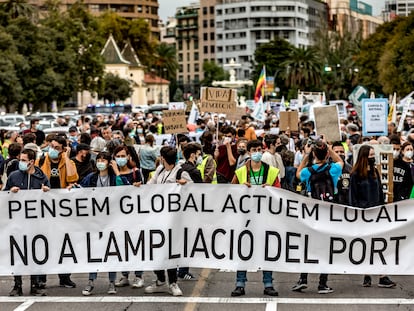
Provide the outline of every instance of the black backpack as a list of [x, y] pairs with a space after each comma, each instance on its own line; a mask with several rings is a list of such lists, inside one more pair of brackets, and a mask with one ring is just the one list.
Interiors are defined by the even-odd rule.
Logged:
[[311, 175], [309, 179], [309, 183], [311, 191], [311, 197], [315, 199], [332, 202], [334, 199], [334, 195], [335, 191], [332, 177], [329, 172], [331, 167], [330, 163], [321, 166], [316, 170], [312, 167], [308, 167], [309, 171], [310, 171]]

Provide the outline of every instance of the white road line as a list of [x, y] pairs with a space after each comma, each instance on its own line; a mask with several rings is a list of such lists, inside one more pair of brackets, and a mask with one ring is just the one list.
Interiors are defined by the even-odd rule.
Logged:
[[31, 299], [29, 300], [28, 300], [23, 303], [13, 310], [14, 311], [24, 311], [26, 310], [35, 303], [35, 301]]
[[277, 311], [277, 303], [275, 302], [270, 302], [266, 304], [266, 308], [265, 311]]
[[[233, 304], [233, 303], [256, 304], [268, 304], [268, 303], [283, 304], [340, 304], [338, 305], [353, 304], [392, 305], [396, 304], [407, 305], [414, 305], [414, 299], [396, 298], [388, 298], [384, 299], [372, 298], [241, 298], [219, 297], [199, 297], [145, 296], [138, 297], [134, 296], [116, 296], [118, 297], [108, 296], [78, 297], [62, 297], [58, 296], [38, 297], [12, 297], [0, 296], [0, 303], [11, 302], [31, 303], [35, 302], [66, 303], [91, 303], [95, 302], [106, 303], [125, 302], [148, 303], [172, 303], [170, 302], [190, 303]], [[17, 309], [20, 311], [25, 309]]]

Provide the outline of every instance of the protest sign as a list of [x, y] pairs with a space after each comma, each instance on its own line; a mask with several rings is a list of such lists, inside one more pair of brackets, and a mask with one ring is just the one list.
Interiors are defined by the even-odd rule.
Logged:
[[279, 127], [280, 131], [288, 131], [286, 130], [294, 131], [298, 131], [298, 111], [294, 110], [295, 111], [280, 111], [279, 114]]
[[339, 124], [338, 113], [338, 109], [336, 105], [332, 106], [327, 106], [315, 107], [313, 108], [314, 112], [315, 124], [316, 131], [318, 135], [323, 135], [326, 140], [330, 142], [336, 141], [340, 141], [341, 139]]
[[206, 87], [202, 87], [201, 90], [200, 102], [201, 100], [200, 109], [201, 111], [205, 112], [228, 113], [234, 111], [236, 108], [236, 97], [237, 93], [235, 89], [218, 88]]
[[375, 136], [388, 135], [387, 119], [388, 115], [388, 100], [384, 98], [372, 98], [367, 99], [362, 99], [362, 111], [363, 123], [362, 121], [363, 136]]
[[413, 260], [414, 234], [412, 229], [414, 224], [414, 211], [410, 200], [366, 209], [359, 209], [328, 202], [319, 201], [284, 190], [272, 187], [233, 185], [188, 184], [183, 186], [176, 184], [71, 189], [53, 189], [46, 193], [39, 190], [22, 190], [17, 193], [1, 192], [0, 197], [3, 206], [0, 210], [0, 275], [16, 275], [120, 271], [153, 270], [184, 266], [238, 270], [266, 270], [288, 272], [370, 274], [414, 274]]
[[163, 113], [163, 121], [165, 133], [170, 134], [189, 132], [186, 126], [187, 124], [184, 110], [164, 110]]

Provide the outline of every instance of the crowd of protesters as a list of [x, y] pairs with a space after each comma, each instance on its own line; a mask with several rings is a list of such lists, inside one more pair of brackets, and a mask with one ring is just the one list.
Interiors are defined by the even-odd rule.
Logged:
[[[390, 122], [387, 135], [379, 137], [362, 137], [360, 119], [351, 115], [345, 120], [340, 121], [340, 141], [328, 142], [321, 134], [316, 136], [314, 122], [302, 115], [298, 121], [298, 131], [280, 131], [276, 113], [269, 114], [265, 122], [257, 122], [247, 114], [239, 120], [228, 120], [225, 115], [205, 113], [199, 117], [195, 126], [189, 126], [190, 132], [177, 135], [165, 135], [161, 115], [137, 113], [133, 114], [82, 116], [77, 123], [70, 126], [67, 133], [62, 132], [46, 135], [39, 127], [39, 119], [31, 119], [29, 128], [24, 130], [3, 132], [2, 153], [0, 157], [0, 170], [3, 190], [17, 192], [21, 189], [48, 189], [80, 187], [106, 187], [130, 185], [177, 183], [184, 185], [188, 183], [224, 183], [243, 184], [249, 187], [263, 185], [278, 187], [306, 195], [312, 195], [308, 180], [314, 165], [316, 169], [328, 163], [337, 163], [329, 169], [336, 189], [332, 201], [342, 204], [363, 208], [379, 205], [385, 203], [378, 171], [375, 166], [374, 144], [389, 144], [393, 145], [394, 173], [394, 190], [392, 196], [394, 201], [409, 199], [414, 182], [413, 157], [414, 130], [411, 130], [411, 116], [406, 117], [403, 131], [397, 133], [395, 124]], [[167, 292], [175, 296], [183, 295], [177, 280], [195, 280], [188, 267], [174, 268], [167, 266], [167, 278], [164, 270], [155, 271], [157, 281], [145, 288], [145, 293]], [[131, 286], [137, 288], [144, 287], [143, 271], [134, 271], [134, 278], [131, 284], [128, 278], [130, 272], [125, 271], [116, 282], [116, 272], [109, 272], [108, 294], [116, 294], [116, 287]], [[32, 295], [46, 295], [46, 275], [32, 275], [30, 279]], [[263, 271], [264, 295], [277, 296], [271, 271]], [[237, 271], [236, 289], [231, 292], [232, 297], [245, 295], [246, 271]], [[10, 296], [22, 295], [22, 276], [16, 276]], [[321, 274], [318, 293], [329, 293], [334, 290], [327, 285], [327, 274]], [[91, 295], [97, 273], [89, 273], [89, 283], [82, 290], [82, 295]], [[76, 287], [69, 274], [60, 274], [59, 281], [61, 286], [72, 288]], [[302, 273], [299, 281], [291, 290], [300, 291], [307, 288], [307, 273]], [[378, 286], [390, 288], [397, 285], [386, 276], [380, 276]], [[356, 161], [353, 157], [353, 146], [362, 144]], [[366, 275], [362, 286], [371, 286], [371, 277]]]

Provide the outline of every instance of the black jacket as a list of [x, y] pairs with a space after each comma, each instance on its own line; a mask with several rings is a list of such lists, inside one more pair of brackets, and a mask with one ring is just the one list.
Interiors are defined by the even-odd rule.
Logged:
[[11, 173], [8, 177], [6, 185], [4, 190], [11, 190], [9, 189], [15, 186], [23, 190], [36, 189], [41, 189], [42, 185], [50, 187], [50, 183], [49, 180], [39, 167], [35, 166], [35, 171], [33, 174], [29, 174], [20, 170], [16, 170]]

